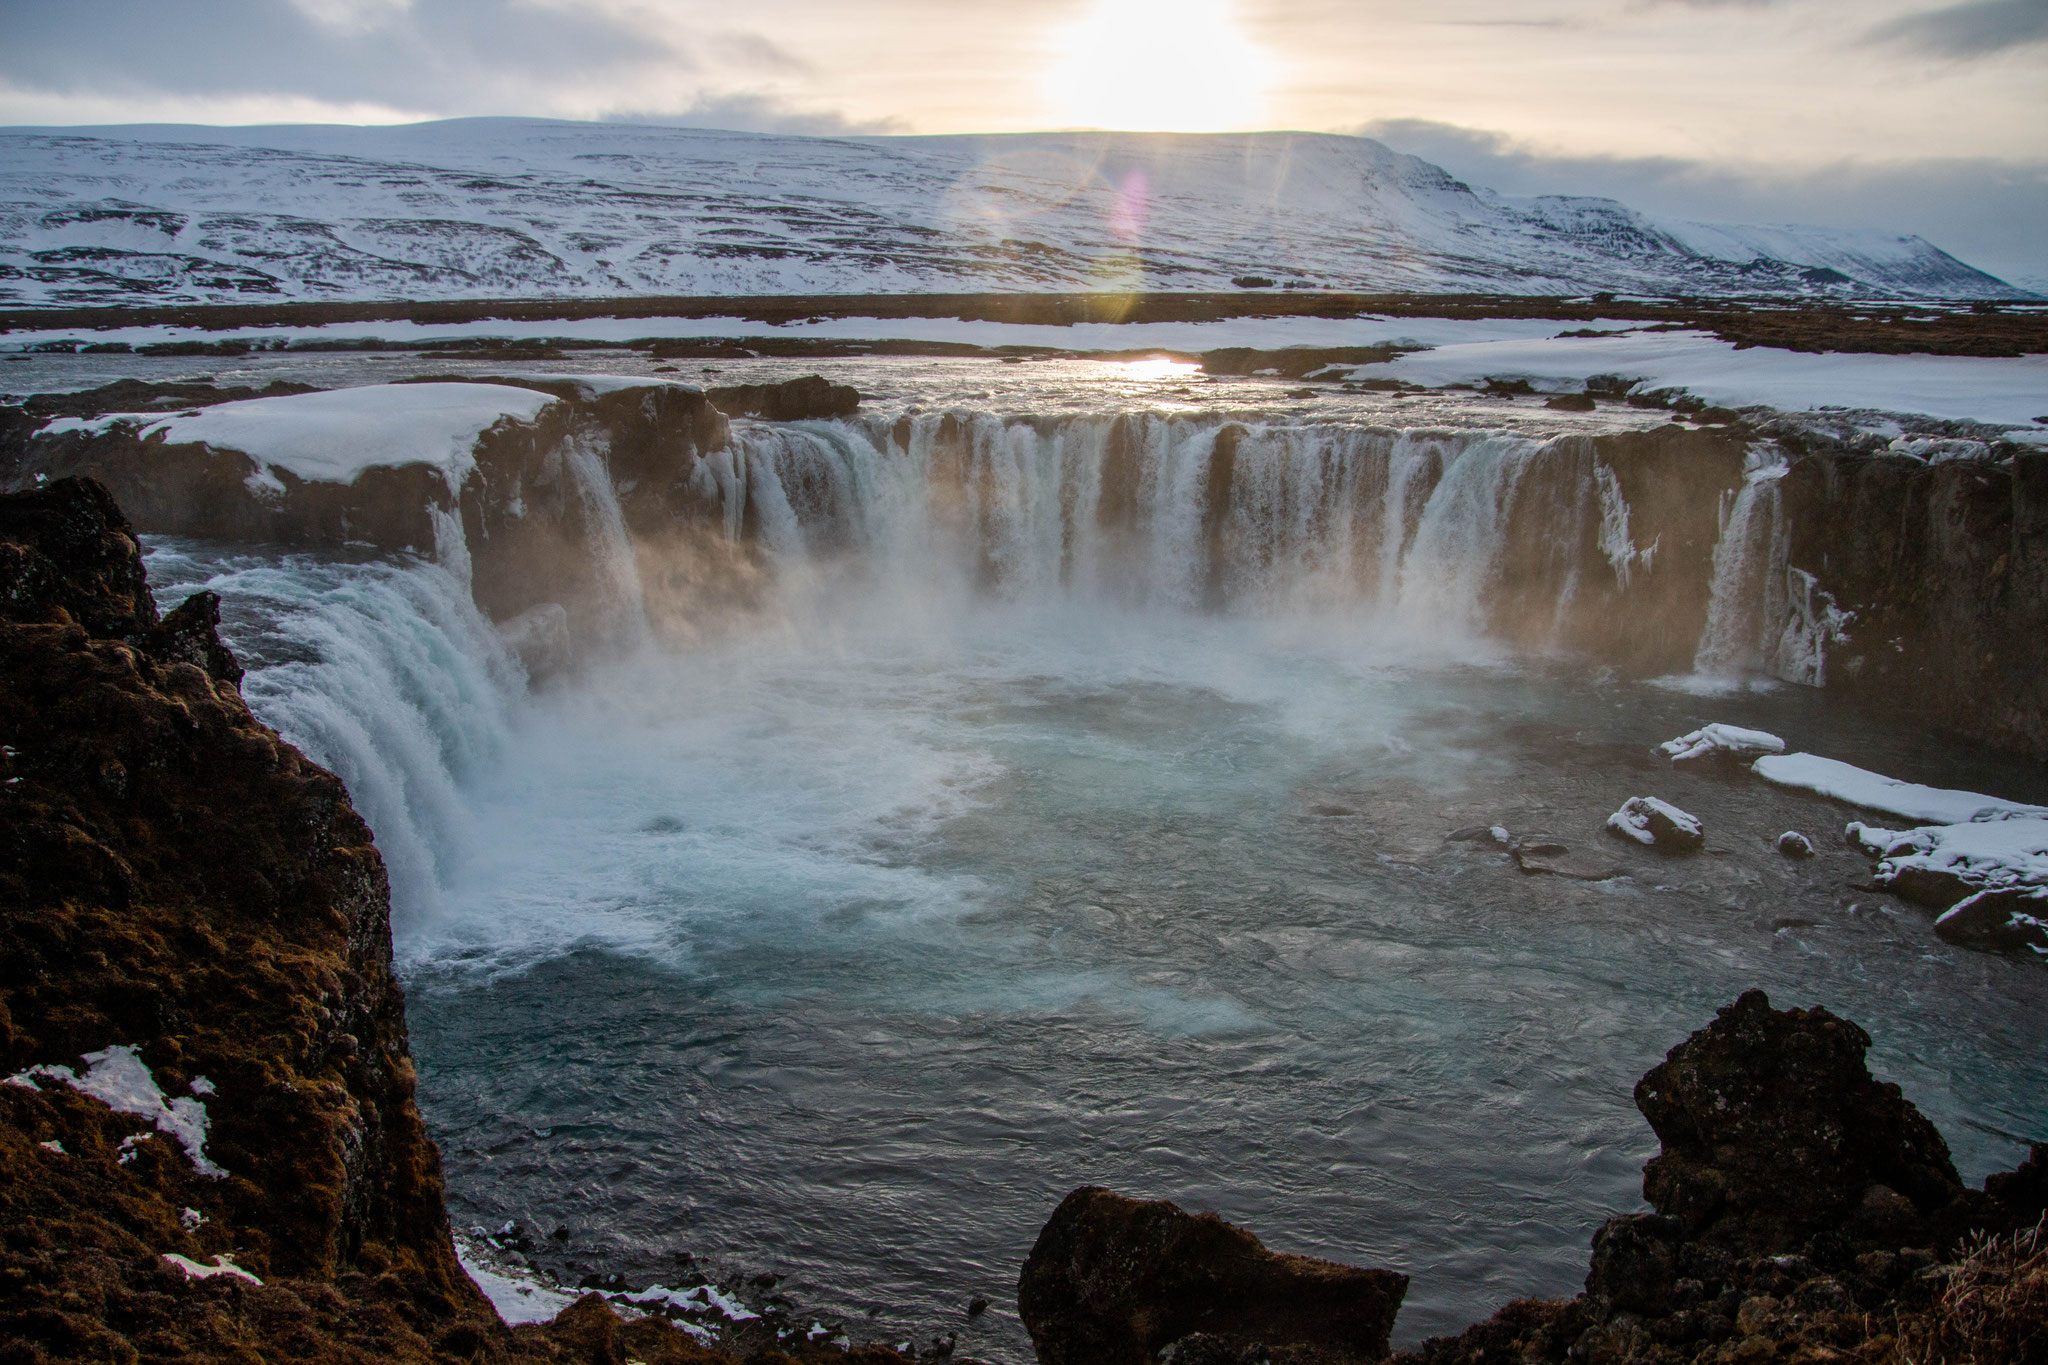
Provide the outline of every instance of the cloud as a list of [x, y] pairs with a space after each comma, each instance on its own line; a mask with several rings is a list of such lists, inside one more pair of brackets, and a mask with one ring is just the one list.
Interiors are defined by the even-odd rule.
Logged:
[[701, 96], [685, 108], [671, 112], [616, 114], [607, 121], [738, 131], [821, 136], [881, 135], [906, 131], [899, 119], [855, 120], [837, 111], [796, 108], [776, 96], [755, 92], [736, 92]]
[[2048, 43], [2048, 0], [1971, 0], [1934, 11], [1904, 16], [1878, 27], [1868, 36], [1873, 43], [1901, 47], [1937, 56], [1960, 59], [1990, 56], [2023, 46]]
[[141, 93], [210, 98], [271, 95], [309, 101], [455, 112], [493, 112], [509, 97], [528, 104], [552, 91], [692, 72], [695, 60], [657, 33], [589, 10], [571, 12], [517, 0], [293, 0], [209, 0], [203, 7], [150, 0], [67, 0], [62, 4], [8, 5], [6, 42], [0, 45], [0, 79], [17, 89], [62, 95], [101, 96]]
[[1517, 196], [1562, 194], [1610, 197], [1655, 217], [1741, 223], [1792, 222], [1920, 235], [1971, 264], [2007, 279], [2048, 277], [2048, 240], [2038, 226], [2048, 220], [2048, 162], [2019, 163], [1971, 157], [1797, 167], [1758, 166], [1667, 157], [1562, 156], [1544, 153], [1494, 131], [1419, 120], [1382, 120], [1354, 130], [1404, 152], [1435, 162], [1470, 184]]

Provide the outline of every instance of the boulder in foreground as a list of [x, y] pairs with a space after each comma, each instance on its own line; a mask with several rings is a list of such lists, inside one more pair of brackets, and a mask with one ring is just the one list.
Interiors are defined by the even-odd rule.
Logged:
[[1636, 1085], [1635, 1101], [1664, 1145], [1645, 1170], [1644, 1191], [1650, 1203], [1693, 1238], [1751, 1254], [1794, 1253], [1818, 1232], [1847, 1227], [1897, 1234], [1891, 1245], [1930, 1245], [1934, 1220], [1965, 1194], [1945, 1143], [1933, 1125], [1904, 1098], [1898, 1086], [1873, 1080], [1864, 1061], [1871, 1039], [1861, 1028], [1822, 1009], [1776, 1011], [1762, 991], [1751, 990], [1676, 1049]]
[[1166, 1347], [1182, 1343], [1189, 1363], [1257, 1357], [1315, 1365], [1346, 1365], [1385, 1358], [1392, 1327], [1409, 1280], [1402, 1274], [1271, 1252], [1251, 1233], [1210, 1214], [1191, 1215], [1167, 1201], [1136, 1201], [1099, 1187], [1083, 1187], [1066, 1196], [1039, 1236], [1019, 1279], [1019, 1310], [1042, 1365], [1152, 1365]]

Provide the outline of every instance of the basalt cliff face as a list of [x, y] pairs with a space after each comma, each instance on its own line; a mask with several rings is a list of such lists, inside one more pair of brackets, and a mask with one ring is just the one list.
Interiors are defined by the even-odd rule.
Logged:
[[2032, 757], [2048, 759], [2048, 450], [2019, 449], [2002, 461], [1966, 459], [1935, 463], [1900, 455], [1811, 454], [1795, 461], [1784, 479], [1784, 518], [1790, 541], [1788, 564], [1812, 577], [1813, 585], [1845, 617], [1836, 623], [1824, 685], [1914, 708], [1929, 721]]
[[159, 617], [131, 528], [103, 487], [69, 479], [0, 501], [0, 1004], [0, 1361], [203, 1361], [723, 1361], [656, 1316], [627, 1324], [593, 1297], [547, 1327], [506, 1328], [460, 1267], [451, 1241], [437, 1153], [415, 1106], [403, 1000], [393, 974], [385, 867], [341, 784], [252, 717], [236, 686], [241, 672], [215, 632], [218, 603], [206, 593]]

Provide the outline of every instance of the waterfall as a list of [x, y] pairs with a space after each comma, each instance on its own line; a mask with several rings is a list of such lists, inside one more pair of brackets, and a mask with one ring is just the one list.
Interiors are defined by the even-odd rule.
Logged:
[[1781, 632], [1785, 628], [1788, 540], [1779, 484], [1788, 467], [1776, 448], [1763, 447], [1750, 452], [1742, 486], [1725, 512], [1714, 552], [1708, 616], [1694, 660], [1694, 672], [1704, 677], [1730, 678], [1774, 665]]
[[1485, 593], [1505, 542], [1509, 511], [1520, 480], [1544, 444], [1524, 437], [1492, 435], [1466, 442], [1449, 463], [1425, 506], [1410, 549], [1401, 564], [1397, 611], [1411, 625], [1428, 628], [1452, 628], [1475, 634], [1484, 628]]
[[[982, 593], [1015, 602], [1094, 601], [1126, 607], [1250, 612], [1369, 611], [1432, 627], [1478, 631], [1524, 475], [1559, 443], [1487, 432], [1407, 431], [1134, 414], [1118, 418], [1023, 419], [961, 413], [923, 413], [904, 418], [782, 424], [735, 421], [731, 446], [702, 461], [695, 486], [717, 505], [729, 541], [751, 533], [787, 591], [850, 580]], [[1559, 541], [1549, 559], [1566, 566], [1577, 551], [1577, 524], [1567, 516], [1554, 528], [1533, 528]]]
[[605, 456], [605, 444], [601, 437], [578, 433], [565, 442], [560, 453], [582, 503], [588, 538], [616, 639], [628, 646], [645, 641], [648, 631], [645, 597], [634, 548]]
[[354, 561], [318, 555], [259, 557], [180, 540], [150, 537], [146, 564], [155, 592], [168, 607], [203, 587], [221, 595], [224, 634], [248, 671], [241, 687], [253, 710], [294, 745], [342, 778], [383, 853], [399, 915], [428, 914], [472, 838], [461, 789], [494, 764], [505, 743], [524, 678], [455, 571], [425, 561]]

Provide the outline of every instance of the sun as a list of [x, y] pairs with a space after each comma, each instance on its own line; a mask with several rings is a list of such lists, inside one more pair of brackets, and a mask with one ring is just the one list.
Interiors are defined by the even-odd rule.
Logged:
[[1065, 126], [1147, 131], [1211, 132], [1252, 128], [1264, 118], [1272, 62], [1232, 17], [1230, 0], [1097, 0], [1086, 16], [1061, 36], [1061, 56], [1047, 76], [1055, 120]]

